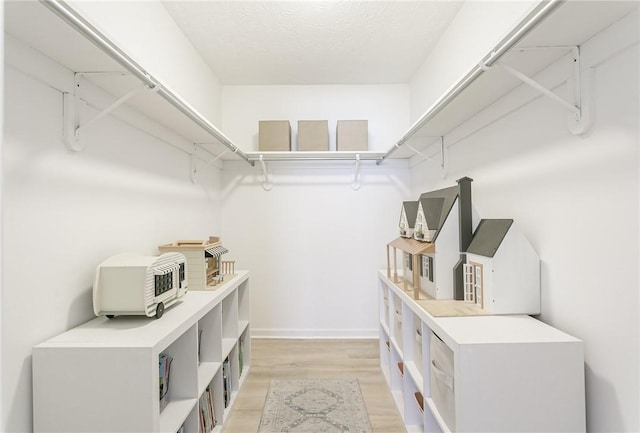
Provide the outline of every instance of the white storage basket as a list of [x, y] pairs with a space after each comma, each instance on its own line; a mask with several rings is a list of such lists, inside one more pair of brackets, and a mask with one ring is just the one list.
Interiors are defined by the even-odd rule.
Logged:
[[447, 425], [450, 431], [455, 431], [455, 398], [454, 375], [454, 366], [453, 351], [435, 334], [431, 332], [430, 343], [430, 363], [431, 395], [432, 399], [440, 415]]

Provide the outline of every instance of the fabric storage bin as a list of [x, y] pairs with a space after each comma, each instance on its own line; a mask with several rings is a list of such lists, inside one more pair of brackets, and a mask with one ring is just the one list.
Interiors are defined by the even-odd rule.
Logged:
[[423, 366], [423, 357], [422, 353], [423, 351], [422, 347], [423, 343], [422, 332], [422, 323], [418, 317], [414, 315], [414, 344], [413, 357], [414, 363], [420, 374], [424, 375]]
[[403, 350], [402, 333], [402, 311], [397, 307], [394, 311], [394, 338], [397, 345], [400, 350]]
[[451, 431], [455, 431], [455, 399], [454, 376], [454, 365], [453, 352], [437, 335], [432, 332], [430, 338], [430, 368], [431, 390], [431, 397], [440, 415]]

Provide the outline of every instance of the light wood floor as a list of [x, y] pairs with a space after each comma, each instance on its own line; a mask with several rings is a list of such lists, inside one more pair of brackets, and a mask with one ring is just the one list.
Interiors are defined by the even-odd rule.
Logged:
[[374, 433], [393, 433], [405, 431], [403, 424], [379, 367], [379, 351], [378, 340], [339, 340], [263, 339], [252, 339], [250, 372], [239, 393], [229, 418], [225, 420], [223, 433], [253, 433], [257, 432], [270, 380], [271, 378], [306, 377], [354, 378], [358, 379]]

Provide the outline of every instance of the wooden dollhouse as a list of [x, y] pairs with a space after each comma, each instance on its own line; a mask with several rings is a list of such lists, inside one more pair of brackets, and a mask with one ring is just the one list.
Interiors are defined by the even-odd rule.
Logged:
[[[468, 226], [468, 233], [472, 230], [470, 198], [470, 183], [472, 179], [464, 177], [458, 181], [458, 186], [423, 193], [417, 202], [403, 202], [400, 220], [402, 225], [404, 215], [408, 215], [408, 203], [416, 203], [416, 218], [412, 242], [403, 242], [401, 237], [388, 244], [387, 255], [391, 254], [390, 248], [402, 251], [403, 255], [403, 286], [409, 285], [414, 292], [415, 299], [419, 299], [421, 291], [428, 299], [454, 299], [455, 295], [454, 268], [459, 261], [461, 248], [460, 239], [460, 226]], [[394, 279], [396, 283], [398, 271], [394, 269]], [[469, 206], [462, 206], [465, 201], [469, 202]], [[464, 219], [460, 216], [463, 208]], [[387, 275], [391, 278], [390, 268]]]
[[220, 238], [211, 236], [206, 240], [179, 240], [169, 244], [158, 246], [160, 253], [169, 252], [180, 252], [187, 258], [187, 270], [189, 290], [214, 290], [219, 283], [235, 275], [235, 261], [222, 261], [222, 255], [229, 251], [221, 245]]
[[[457, 301], [464, 302], [473, 308], [455, 309], [476, 314], [540, 314], [540, 290], [539, 259], [533, 248], [511, 219], [482, 219], [474, 231], [474, 218], [471, 202], [471, 178], [465, 177], [457, 181], [457, 186], [423, 193], [417, 202], [416, 218], [412, 240], [402, 236], [402, 225], [408, 213], [406, 202], [402, 205], [400, 221], [401, 236], [387, 244], [387, 277], [406, 291], [412, 291], [414, 299], [430, 301]], [[400, 277], [396, 256], [399, 249], [402, 254], [402, 272]], [[393, 257], [393, 276], [391, 268], [391, 257]]]

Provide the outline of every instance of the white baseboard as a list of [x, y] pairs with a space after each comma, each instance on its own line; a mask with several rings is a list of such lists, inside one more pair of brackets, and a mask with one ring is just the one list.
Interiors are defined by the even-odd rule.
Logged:
[[343, 330], [329, 329], [259, 329], [251, 327], [251, 334], [252, 338], [277, 338], [300, 339], [310, 338], [317, 339], [377, 339], [379, 336], [379, 329], [347, 329]]

